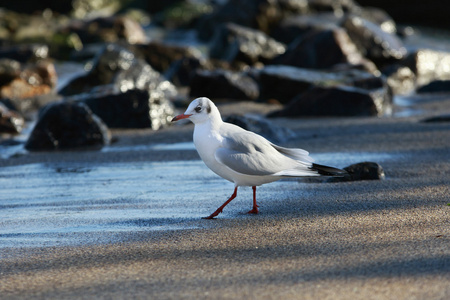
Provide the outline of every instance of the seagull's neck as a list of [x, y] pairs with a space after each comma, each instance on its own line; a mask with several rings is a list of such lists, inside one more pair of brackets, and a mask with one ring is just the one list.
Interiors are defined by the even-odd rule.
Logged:
[[219, 131], [219, 128], [222, 126], [223, 122], [220, 116], [218, 117], [220, 118], [210, 118], [206, 121], [201, 123], [195, 124], [195, 127], [202, 130], [203, 131]]

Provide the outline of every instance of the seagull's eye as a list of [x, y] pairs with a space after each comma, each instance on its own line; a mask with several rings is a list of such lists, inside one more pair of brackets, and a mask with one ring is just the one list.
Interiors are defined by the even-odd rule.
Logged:
[[200, 112], [202, 108], [199, 106], [195, 108], [195, 110], [198, 114]]

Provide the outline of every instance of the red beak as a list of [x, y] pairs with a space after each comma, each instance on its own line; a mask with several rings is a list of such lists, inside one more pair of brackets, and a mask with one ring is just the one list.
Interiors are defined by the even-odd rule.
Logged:
[[170, 121], [172, 122], [179, 121], [177, 120], [189, 118], [192, 114], [182, 114], [177, 116], [176, 116]]

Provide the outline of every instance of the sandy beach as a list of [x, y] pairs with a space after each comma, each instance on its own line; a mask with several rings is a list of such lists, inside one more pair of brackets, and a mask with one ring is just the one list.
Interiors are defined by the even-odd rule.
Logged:
[[[317, 162], [343, 167], [366, 159], [381, 163], [386, 173], [386, 180], [331, 183], [320, 180], [288, 180], [266, 185], [258, 189], [260, 215], [244, 214], [251, 206], [251, 189], [240, 189], [237, 197], [216, 220], [201, 220], [231, 195], [233, 185], [215, 176], [201, 163], [194, 149], [175, 150], [145, 148], [150, 145], [189, 143], [192, 138], [192, 125], [176, 126], [156, 132], [148, 130], [125, 130], [112, 132], [117, 140], [108, 151], [29, 153], [2, 160], [1, 184], [11, 198], [14, 193], [13, 180], [26, 181], [27, 177], [8, 177], [15, 169], [44, 164], [50, 165], [79, 164], [94, 166], [104, 164], [106, 169], [124, 165], [131, 169], [147, 163], [158, 162], [160, 170], [167, 170], [173, 185], [162, 186], [159, 195], [169, 194], [159, 209], [168, 213], [164, 219], [123, 217], [136, 223], [130, 229], [118, 231], [114, 226], [109, 230], [86, 233], [62, 222], [63, 231], [47, 232], [44, 237], [57, 239], [60, 244], [46, 244], [33, 235], [7, 234], [4, 229], [17, 221], [10, 215], [1, 224], [3, 245], [0, 251], [0, 299], [398, 299], [448, 299], [450, 295], [450, 128], [448, 122], [424, 123], [420, 121], [426, 117], [450, 113], [449, 99], [414, 104], [409, 109], [422, 112], [418, 115], [378, 118], [273, 119], [274, 124], [290, 128], [297, 135], [283, 145], [307, 149]], [[97, 200], [97, 214], [108, 209], [102, 203], [115, 197], [101, 195], [102, 187], [87, 182], [68, 183], [58, 196], [68, 200], [71, 186], [85, 183], [91, 206]], [[273, 108], [262, 105], [234, 104], [218, 107], [226, 114], [237, 112], [265, 112]], [[132, 201], [140, 189], [132, 185], [120, 195], [122, 202]], [[11, 205], [3, 198], [2, 210], [9, 213], [22, 205], [13, 199]], [[29, 207], [37, 211], [51, 207], [52, 198]], [[139, 201], [149, 206], [154, 199], [150, 191], [141, 195]], [[63, 213], [63, 218], [71, 219], [70, 200]], [[120, 207], [113, 210], [120, 215]], [[26, 225], [29, 219], [19, 221]]]

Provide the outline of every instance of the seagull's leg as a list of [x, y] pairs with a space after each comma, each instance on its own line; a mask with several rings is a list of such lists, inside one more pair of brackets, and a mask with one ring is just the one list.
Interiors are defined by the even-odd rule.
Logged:
[[209, 216], [207, 217], [203, 217], [203, 219], [212, 219], [220, 213], [222, 212], [223, 208], [237, 196], [237, 191], [238, 187], [236, 186], [234, 190], [234, 192], [228, 200], [213, 213]]
[[252, 186], [253, 192], [253, 206], [252, 210], [251, 210], [247, 213], [252, 214], [258, 214], [259, 210], [258, 212], [258, 206], [256, 202], [256, 186]]

